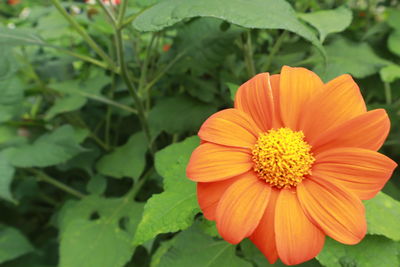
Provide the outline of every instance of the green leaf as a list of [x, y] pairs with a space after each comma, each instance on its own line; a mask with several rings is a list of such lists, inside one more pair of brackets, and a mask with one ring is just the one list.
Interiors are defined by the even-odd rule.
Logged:
[[87, 185], [87, 191], [92, 194], [96, 195], [100, 195], [103, 194], [106, 189], [107, 185], [107, 180], [102, 176], [98, 174], [91, 177]]
[[323, 63], [318, 64], [315, 68], [315, 70], [326, 82], [342, 74], [348, 73], [357, 78], [363, 78], [378, 72], [383, 67], [390, 63], [376, 55], [370, 46], [366, 43], [356, 43], [342, 38], [338, 38], [325, 47], [327, 54], [327, 64], [326, 69]]
[[387, 11], [388, 14], [387, 21], [390, 26], [395, 29], [400, 30], [400, 10], [399, 10], [392, 8], [388, 8]]
[[5, 45], [13, 46], [24, 45], [46, 45], [46, 44], [39, 36], [32, 32], [32, 29], [27, 29], [23, 30], [19, 29], [10, 29], [6, 27], [0, 27], [0, 44]]
[[15, 171], [14, 167], [9, 163], [6, 157], [2, 154], [0, 154], [0, 197], [11, 202], [15, 203], [15, 201], [10, 191], [10, 188]]
[[14, 259], [33, 251], [34, 249], [30, 243], [22, 233], [18, 230], [12, 227], [0, 226], [0, 263]]
[[368, 222], [368, 233], [373, 234], [377, 234], [386, 236], [388, 238], [398, 241], [400, 241], [400, 225], [398, 221], [400, 217], [400, 202], [396, 200], [384, 193], [380, 192], [372, 199], [365, 201], [367, 224]]
[[75, 130], [69, 125], [64, 125], [54, 130], [53, 132], [42, 135], [32, 144], [26, 144], [21, 146], [9, 148], [4, 151], [5, 156], [7, 157], [11, 164], [17, 167], [45, 167], [59, 164], [65, 162], [85, 150], [79, 146], [79, 143], [75, 134]]
[[156, 170], [164, 179], [164, 192], [160, 194], [154, 195], [149, 199], [145, 206], [143, 217], [138, 227], [138, 230], [134, 238], [134, 244], [141, 244], [153, 238], [158, 234], [178, 231], [188, 228], [192, 223], [195, 214], [199, 212], [199, 208], [197, 203], [196, 188], [196, 184], [186, 178], [186, 166], [192, 151], [199, 143], [198, 137], [191, 137], [182, 142], [171, 145], [164, 149], [156, 153], [155, 162]]
[[6, 79], [10, 77], [16, 72], [18, 67], [17, 66], [16, 62], [17, 62], [13, 54], [13, 51], [11, 47], [3, 45], [0, 45], [0, 56], [1, 60], [0, 69], [0, 80], [2, 80]]
[[49, 120], [56, 116], [56, 115], [60, 114], [77, 110], [84, 106], [86, 102], [87, 101], [85, 97], [77, 95], [72, 95], [74, 96], [67, 96], [57, 99], [54, 105], [47, 111], [45, 116], [45, 120]]
[[195, 0], [169, 0], [162, 1], [141, 13], [133, 22], [134, 27], [140, 31], [159, 31], [178, 22], [188, 18], [199, 17], [212, 17], [222, 19], [234, 24], [248, 28], [269, 29], [284, 29], [295, 33], [310, 41], [322, 50], [322, 46], [312, 31], [311, 31], [297, 19], [294, 11], [290, 5], [286, 1], [280, 0], [255, 0], [251, 1], [233, 0], [204, 0], [200, 2]]
[[300, 18], [307, 22], [317, 29], [320, 35], [320, 40], [322, 44], [328, 34], [341, 32], [347, 28], [351, 24], [352, 18], [352, 11], [343, 6], [338, 8], [330, 10], [323, 10], [310, 13], [300, 14]]
[[[240, 247], [243, 254], [244, 258], [251, 262], [252, 262], [256, 265], [254, 266], [263, 267], [270, 266], [279, 267], [283, 267], [287, 266], [278, 259], [278, 261], [273, 264], [270, 264], [266, 258], [256, 246], [248, 239], [245, 239], [240, 243]], [[314, 259], [304, 263], [296, 265], [294, 266], [301, 267], [321, 267], [320, 263]]]
[[217, 111], [216, 107], [201, 102], [189, 97], [181, 96], [177, 96], [175, 97], [163, 98], [161, 102], [160, 100], [151, 111], [149, 115], [149, 122], [151, 129], [155, 137], [160, 131], [165, 131], [170, 134], [180, 133], [188, 131], [192, 132], [197, 131], [206, 118]]
[[371, 235], [365, 237], [362, 242], [356, 245], [345, 245], [328, 238], [326, 239], [324, 247], [321, 253], [316, 258], [323, 266], [330, 267], [357, 266], [367, 267], [386, 266], [399, 266], [400, 262], [397, 256], [397, 246], [395, 242], [384, 237]]
[[236, 100], [235, 99], [236, 93], [239, 88], [239, 85], [228, 82], [225, 84], [228, 86], [230, 93], [232, 101]]
[[205, 267], [203, 266], [212, 267], [251, 267], [252, 265], [243, 259], [235, 255], [235, 247], [227, 242], [221, 240], [217, 241], [211, 237], [204, 234], [199, 230], [193, 227], [178, 234], [172, 248], [162, 256], [160, 263], [157, 267], [168, 267], [172, 266], [177, 267], [184, 267], [188, 266], [195, 267]]
[[116, 178], [131, 177], [135, 179], [139, 178], [144, 169], [145, 165], [145, 156], [147, 149], [147, 141], [143, 133], [136, 133], [130, 137], [127, 143], [122, 146], [118, 147], [111, 153], [104, 156], [97, 162], [96, 167], [97, 171], [102, 174]]
[[[236, 38], [246, 30], [235, 25], [231, 25], [218, 19], [212, 18], [200, 18], [184, 24], [178, 28], [176, 37], [170, 54], [178, 54], [183, 51], [187, 52], [182, 59], [178, 62], [174, 68], [186, 73], [186, 69], [190, 69], [192, 75], [186, 78], [194, 78], [193, 76], [202, 76], [206, 71], [210, 72], [214, 68], [218, 67], [228, 55], [234, 53], [235, 46], [233, 44]], [[205, 101], [210, 101], [210, 99], [204, 99], [200, 97], [203, 92], [202, 87], [207, 81], [202, 77], [197, 83], [203, 82], [204, 83], [194, 87], [199, 91], [197, 95], [190, 91], [191, 86], [186, 86], [191, 94], [196, 96]], [[228, 28], [223, 31], [221, 24], [228, 24]]]
[[59, 224], [61, 234], [60, 255], [60, 267], [85, 267], [89, 266], [104, 267], [112, 266], [117, 267], [124, 266], [130, 259], [134, 251], [134, 247], [132, 244], [132, 237], [136, 231], [136, 227], [141, 216], [143, 205], [130, 200], [129, 195], [122, 198], [104, 198], [97, 196], [90, 196], [85, 198], [80, 201], [70, 202], [65, 205], [60, 215]]
[[400, 56], [400, 30], [396, 30], [391, 34], [390, 35], [388, 39], [388, 47], [391, 52], [399, 56]]
[[150, 267], [158, 267], [160, 263], [162, 257], [169, 251], [171, 247], [175, 244], [176, 238], [173, 238], [162, 242], [155, 252], [152, 256], [151, 258], [151, 262]]
[[400, 79], [400, 66], [398, 65], [392, 64], [385, 67], [380, 70], [380, 76], [383, 82], [391, 83], [399, 79]]
[[[23, 110], [22, 104], [24, 101], [24, 84], [20, 81], [21, 80], [14, 75], [2, 81], [0, 77], [0, 122], [4, 122], [9, 120], [21, 113]], [[1, 54], [0, 57], [1, 59]]]

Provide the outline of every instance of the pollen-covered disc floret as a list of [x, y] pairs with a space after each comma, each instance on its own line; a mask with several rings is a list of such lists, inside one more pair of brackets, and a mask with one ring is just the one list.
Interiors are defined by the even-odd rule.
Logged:
[[315, 159], [311, 152], [311, 147], [304, 139], [304, 135], [302, 131], [293, 131], [288, 128], [280, 128], [278, 129], [272, 129], [264, 133], [261, 133], [252, 151], [254, 166], [254, 170], [260, 179], [264, 179], [268, 183], [278, 188], [288, 188], [295, 186], [303, 180], [304, 176], [311, 173], [311, 167]]

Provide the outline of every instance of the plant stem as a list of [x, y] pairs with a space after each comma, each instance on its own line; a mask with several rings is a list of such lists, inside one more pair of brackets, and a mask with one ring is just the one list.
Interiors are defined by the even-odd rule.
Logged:
[[154, 169], [153, 167], [149, 169], [143, 175], [141, 179], [136, 182], [131, 190], [127, 195], [127, 198], [135, 198], [140, 191], [143, 186], [147, 180], [154, 171]]
[[159, 71], [153, 79], [149, 82], [148, 82], [146, 86], [143, 90], [147, 96], [147, 104], [146, 106], [148, 110], [150, 107], [150, 95], [151, 89], [166, 73], [180, 58], [184, 56], [187, 51], [188, 50], [185, 50], [180, 53], [172, 60], [160, 71]]
[[256, 73], [253, 57], [253, 53], [251, 36], [251, 32], [249, 29], [246, 33], [247, 37], [246, 39], [247, 39], [245, 44], [243, 44], [245, 60], [249, 76], [253, 77]]
[[78, 198], [84, 198], [85, 196], [84, 194], [72, 188], [67, 185], [60, 182], [44, 173], [44, 172], [34, 169], [27, 169], [31, 172], [37, 175], [36, 178], [40, 181], [42, 181], [50, 184], [74, 196]]
[[113, 25], [116, 25], [117, 22], [114, 16], [111, 12], [110, 10], [105, 4], [102, 0], [96, 0], [97, 4], [100, 5], [103, 10], [106, 14], [107, 16], [110, 20]]
[[111, 105], [116, 107], [134, 114], [138, 114], [138, 111], [135, 109], [125, 105], [117, 102], [105, 97], [92, 94], [81, 91], [79, 91], [79, 94], [93, 100], [101, 102], [106, 104]]
[[152, 36], [149, 45], [147, 46], [146, 53], [145, 52], [146, 56], [144, 62], [141, 68], [140, 81], [139, 79], [138, 91], [139, 95], [143, 96], [143, 88], [145, 83], [147, 83], [147, 76], [148, 64], [150, 60], [150, 52], [157, 34], [152, 34]]
[[269, 55], [262, 68], [262, 71], [268, 71], [272, 63], [274, 57], [278, 51], [279, 51], [282, 44], [288, 34], [288, 32], [287, 31], [283, 31], [276, 41], [271, 50]]
[[120, 4], [120, 6], [117, 21], [118, 29], [122, 29], [122, 28], [124, 24], [124, 19], [127, 6], [128, 2], [128, 0], [122, 0]]
[[154, 154], [151, 137], [150, 130], [147, 123], [146, 116], [144, 110], [143, 104], [138, 94], [134, 85], [130, 79], [124, 57], [123, 44], [122, 33], [122, 29], [116, 29], [116, 44], [117, 56], [120, 67], [121, 72], [120, 72], [123, 79], [135, 103], [138, 112], [138, 116], [143, 130], [145, 135], [148, 142], [149, 148], [151, 153]]
[[56, 47], [51, 46], [51, 48], [53, 48], [57, 49], [62, 52], [71, 56], [93, 64], [98, 66], [102, 68], [108, 69], [108, 67], [106, 63], [100, 61], [88, 56], [76, 53], [67, 49]]
[[105, 61], [112, 70], [116, 70], [116, 67], [114, 63], [111, 59], [95, 41], [91, 38], [83, 27], [69, 14], [68, 13], [62, 6], [59, 0], [51, 0], [51, 1], [56, 8], [61, 14], [82, 37], [95, 52]]
[[390, 83], [386, 82], [384, 84], [385, 96], [387, 106], [388, 105], [392, 104], [392, 95]]

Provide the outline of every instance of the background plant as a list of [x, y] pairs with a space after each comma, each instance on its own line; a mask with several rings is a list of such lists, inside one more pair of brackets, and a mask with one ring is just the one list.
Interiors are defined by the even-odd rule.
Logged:
[[[318, 73], [326, 81], [345, 72], [355, 76], [370, 109], [384, 107], [389, 113], [392, 123], [391, 133], [382, 151], [399, 163], [400, 145], [400, 13], [397, 1], [355, 1], [213, 0], [121, 1], [120, 5], [96, 0], [93, 5], [82, 1], [39, 0], [21, 0], [0, 2], [0, 206], [0, 262], [2, 266], [59, 266], [64, 267], [95, 266], [269, 266], [262, 254], [247, 239], [235, 247], [219, 239], [214, 224], [205, 220], [199, 212], [194, 184], [185, 178], [185, 168], [191, 152], [198, 144], [196, 132], [203, 121], [215, 111], [232, 106], [232, 97], [238, 86], [256, 73], [263, 72], [278, 73], [282, 65], [304, 66]], [[398, 170], [377, 198], [366, 201], [369, 235], [357, 246], [346, 246], [329, 239], [317, 259], [301, 265], [311, 266], [399, 266], [400, 238], [400, 184]]]

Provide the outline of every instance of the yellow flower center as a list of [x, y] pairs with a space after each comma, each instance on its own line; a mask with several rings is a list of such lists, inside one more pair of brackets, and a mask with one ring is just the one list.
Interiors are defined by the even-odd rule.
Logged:
[[252, 151], [254, 166], [254, 170], [260, 179], [264, 179], [268, 183], [278, 188], [288, 188], [295, 186], [303, 180], [305, 175], [311, 174], [311, 167], [315, 159], [311, 151], [311, 147], [304, 139], [304, 135], [302, 131], [293, 131], [288, 128], [280, 128], [278, 129], [272, 129], [264, 133], [261, 133]]

